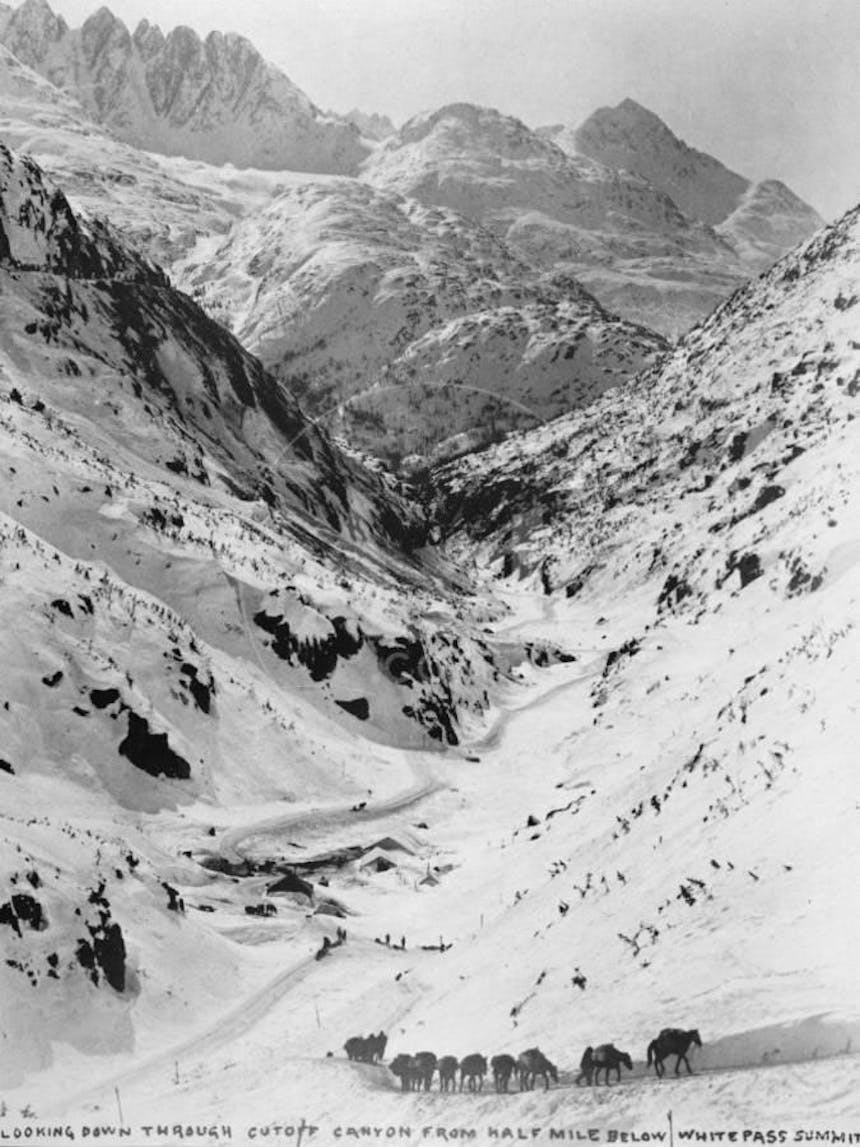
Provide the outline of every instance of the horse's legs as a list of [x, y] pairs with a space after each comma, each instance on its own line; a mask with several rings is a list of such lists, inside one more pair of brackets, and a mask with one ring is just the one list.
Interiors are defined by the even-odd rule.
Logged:
[[688, 1074], [693, 1074], [691, 1067], [687, 1058], [686, 1054], [684, 1054], [683, 1058], [686, 1066]]

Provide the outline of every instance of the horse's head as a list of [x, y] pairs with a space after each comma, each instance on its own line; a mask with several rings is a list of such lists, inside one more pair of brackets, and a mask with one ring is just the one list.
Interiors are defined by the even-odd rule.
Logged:
[[692, 1043], [701, 1048], [702, 1043], [698, 1029], [695, 1029], [691, 1031], [690, 1030], [689, 1035]]
[[632, 1060], [629, 1054], [623, 1052], [619, 1052], [619, 1057], [620, 1061], [627, 1069], [632, 1071], [633, 1067]]
[[546, 1069], [553, 1081], [558, 1082], [558, 1071], [556, 1066], [548, 1060], [545, 1060]]

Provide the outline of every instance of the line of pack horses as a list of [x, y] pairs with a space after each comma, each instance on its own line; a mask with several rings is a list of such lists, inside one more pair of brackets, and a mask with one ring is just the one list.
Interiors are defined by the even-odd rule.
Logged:
[[[482, 1054], [474, 1053], [460, 1059], [449, 1055], [438, 1058], [433, 1052], [420, 1052], [414, 1055], [398, 1054], [387, 1067], [400, 1080], [402, 1091], [431, 1091], [434, 1076], [438, 1076], [439, 1090], [444, 1092], [459, 1090], [482, 1091], [486, 1076], [491, 1073], [496, 1093], [507, 1093], [514, 1079], [520, 1091], [533, 1090], [539, 1078], [543, 1080], [545, 1090], [559, 1080], [558, 1068], [537, 1047], [528, 1049], [517, 1057], [507, 1054], [493, 1056], [489, 1061]], [[676, 1055], [675, 1076], [679, 1074], [681, 1062], [685, 1064], [688, 1074], [693, 1073], [687, 1055], [692, 1046], [702, 1047], [699, 1031], [665, 1027], [647, 1047], [647, 1067], [653, 1066], [658, 1077], [664, 1077], [666, 1059]], [[598, 1085], [603, 1072], [605, 1085], [610, 1085], [612, 1072], [620, 1084], [622, 1067], [632, 1071], [634, 1062], [629, 1054], [609, 1043], [587, 1047], [581, 1059], [576, 1085]], [[374, 1036], [349, 1038], [343, 1046], [350, 1060], [372, 1063], [382, 1063], [388, 1038], [383, 1031]]]

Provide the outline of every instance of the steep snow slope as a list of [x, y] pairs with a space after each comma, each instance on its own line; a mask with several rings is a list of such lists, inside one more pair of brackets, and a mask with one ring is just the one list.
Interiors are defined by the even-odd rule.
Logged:
[[531, 424], [587, 402], [608, 387], [617, 385], [653, 360], [665, 345], [657, 335], [611, 316], [570, 277], [537, 274], [488, 231], [447, 209], [430, 207], [347, 180], [297, 181], [266, 209], [237, 223], [219, 250], [191, 256], [177, 267], [178, 280], [211, 313], [227, 324], [313, 411], [352, 442], [394, 459], [430, 452], [436, 445], [461, 434], [474, 444], [493, 440], [506, 429]]
[[746, 265], [759, 271], [765, 270], [788, 249], [803, 241], [821, 222], [820, 217], [780, 181], [770, 180], [752, 185], [743, 195], [734, 211], [719, 224], [717, 230], [740, 254]]
[[[500, 805], [522, 812], [496, 840], [497, 861], [462, 865], [460, 930], [471, 934], [427, 985], [392, 1053], [417, 1044], [463, 1053], [463, 1032], [474, 1032], [474, 1047], [514, 1050], [537, 1043], [565, 1064], [586, 1045], [610, 1038], [635, 1053], [665, 1022], [700, 1028], [706, 1044], [697, 1064], [722, 1069], [809, 1058], [855, 1048], [859, 1016], [853, 955], [858, 926], [848, 910], [859, 861], [850, 822], [856, 814], [857, 788], [850, 747], [860, 733], [856, 704], [860, 492], [855, 408], [860, 381], [856, 310], [860, 302], [860, 208], [738, 293], [682, 343], [666, 365], [643, 376], [632, 389], [442, 471], [440, 516], [457, 530], [449, 543], [459, 562], [490, 569], [513, 601], [542, 591], [546, 603], [517, 632], [570, 634], [599, 651], [587, 679], [569, 687], [491, 752], [464, 788], [478, 797], [492, 774]], [[760, 1096], [722, 1108], [733, 1086], [696, 1093], [702, 1111], [748, 1119], [767, 1110], [785, 1120], [804, 1111], [803, 1090], [781, 1081], [782, 1112]], [[501, 897], [490, 919], [476, 925], [477, 906], [491, 903], [490, 888]], [[577, 965], [588, 980], [583, 991], [570, 981]], [[822, 1111], [857, 1112], [854, 1105], [822, 1105]], [[470, 829], [463, 826], [447, 839], [462, 843]]]
[[181, 155], [215, 164], [330, 172], [352, 171], [368, 151], [353, 125], [324, 115], [282, 72], [265, 62], [253, 46], [239, 35], [212, 32], [202, 41], [192, 29], [181, 26], [166, 34], [144, 19], [133, 33], [104, 6], [75, 31], [42, 0], [26, 0], [0, 20], [0, 38], [17, 58], [78, 98], [96, 120], [107, 125], [116, 136], [135, 146], [171, 155]]
[[[253, 825], [327, 819], [362, 834], [435, 792], [438, 781], [405, 751], [422, 749], [427, 760], [485, 726], [500, 690], [558, 655], [549, 643], [491, 638], [481, 631], [492, 611], [471, 606], [440, 563], [420, 569], [410, 551], [424, 536], [420, 517], [391, 482], [342, 454], [238, 344], [105, 226], [81, 221], [36, 165], [0, 149], [0, 463], [4, 477], [0, 502], [1, 629], [0, 894], [0, 1085], [4, 1096], [44, 1074], [38, 1115], [56, 1086], [79, 1085], [115, 1056], [143, 1057], [218, 1020], [237, 993], [274, 1001], [308, 976], [328, 918], [346, 911], [322, 884], [296, 882], [283, 860], [262, 866], [242, 858]], [[289, 882], [268, 953], [253, 912], [280, 876]]]
[[514, 437], [470, 463], [441, 472], [443, 503], [439, 518], [486, 539], [488, 558], [501, 559], [495, 517], [505, 526], [513, 515], [537, 497], [560, 520], [544, 538], [522, 530], [523, 544], [509, 558], [534, 569], [542, 563], [553, 585], [565, 586], [585, 567], [601, 568], [610, 555], [595, 552], [608, 537], [617, 545], [620, 527], [640, 530], [646, 518], [661, 532], [659, 553], [638, 542], [635, 551], [657, 577], [671, 559], [674, 504], [683, 500], [712, 537], [705, 547], [712, 560], [726, 548], [721, 534], [730, 527], [755, 533], [755, 526], [786, 513], [788, 487], [777, 481], [783, 468], [810, 451], [852, 433], [857, 345], [855, 337], [857, 210], [784, 259], [766, 275], [738, 291], [683, 340], [664, 364], [640, 376], [623, 395], [607, 395], [587, 412], [559, 420], [532, 435]]

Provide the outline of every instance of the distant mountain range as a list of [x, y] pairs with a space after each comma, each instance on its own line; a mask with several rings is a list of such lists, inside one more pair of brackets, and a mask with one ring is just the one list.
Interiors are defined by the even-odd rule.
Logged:
[[124, 141], [143, 149], [201, 160], [209, 163], [277, 169], [342, 172], [352, 171], [367, 151], [356, 128], [342, 119], [326, 116], [281, 71], [266, 62], [249, 41], [238, 35], [212, 32], [203, 40], [189, 27], [177, 27], [167, 35], [144, 19], [133, 33], [104, 6], [74, 30], [42, 0], [25, 0], [18, 8], [0, 7], [0, 39], [18, 59], [78, 98], [87, 111]]
[[413, 118], [397, 130], [384, 115], [326, 114], [242, 37], [213, 32], [203, 40], [187, 27], [166, 34], [145, 20], [132, 33], [104, 7], [75, 31], [42, 0], [26, 0], [16, 9], [0, 5], [0, 132], [9, 143], [36, 156], [81, 210], [111, 219], [246, 345], [308, 408], [355, 444], [394, 460], [447, 456], [588, 403], [605, 390], [623, 384], [753, 274], [757, 274], [821, 223], [814, 211], [776, 181], [754, 184], [680, 141], [658, 117], [631, 100], [597, 112], [578, 128], [559, 126], [535, 130], [499, 111], [459, 102]]

